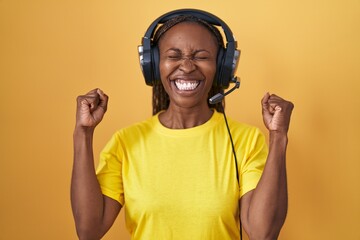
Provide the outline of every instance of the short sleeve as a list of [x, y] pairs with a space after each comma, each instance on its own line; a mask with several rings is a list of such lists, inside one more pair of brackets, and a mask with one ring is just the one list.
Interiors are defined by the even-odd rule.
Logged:
[[265, 166], [266, 161], [268, 153], [268, 149], [264, 135], [258, 128], [254, 128], [249, 137], [246, 149], [246, 154], [242, 163], [241, 169], [240, 186], [240, 198], [246, 193], [256, 188], [257, 185], [260, 179]]
[[100, 154], [100, 159], [96, 171], [97, 178], [100, 185], [101, 190], [104, 195], [109, 197], [117, 201], [122, 205], [124, 205], [124, 191], [122, 177], [122, 162], [123, 150], [122, 150], [120, 138], [118, 133], [115, 133], [110, 140], [103, 149]]

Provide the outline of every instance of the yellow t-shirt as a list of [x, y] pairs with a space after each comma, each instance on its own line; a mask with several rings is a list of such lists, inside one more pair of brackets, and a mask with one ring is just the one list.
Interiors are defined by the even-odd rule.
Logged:
[[168, 129], [160, 123], [156, 115], [145, 121], [120, 130], [115, 133], [102, 152], [97, 170], [97, 175], [103, 194], [120, 202], [125, 207], [126, 225], [133, 239], [150, 240], [156, 239], [161, 240], [177, 239], [181, 240], [216, 239], [239, 239], [238, 200], [245, 193], [255, 188], [261, 176], [267, 156], [267, 148], [264, 136], [257, 128], [235, 122], [229, 119], [228, 120], [235, 146], [240, 176], [240, 190], [237, 182], [235, 163], [230, 140], [222, 114], [215, 111], [213, 115], [209, 121], [197, 127], [186, 129]]

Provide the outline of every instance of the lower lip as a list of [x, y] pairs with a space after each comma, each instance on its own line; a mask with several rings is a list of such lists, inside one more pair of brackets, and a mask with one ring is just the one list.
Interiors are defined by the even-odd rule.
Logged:
[[175, 83], [175, 81], [171, 81], [172, 88], [176, 90], [175, 91], [179, 93], [179, 94], [186, 95], [192, 94], [197, 91], [202, 83], [200, 80], [200, 82], [196, 88], [192, 90], [182, 90], [178, 89]]

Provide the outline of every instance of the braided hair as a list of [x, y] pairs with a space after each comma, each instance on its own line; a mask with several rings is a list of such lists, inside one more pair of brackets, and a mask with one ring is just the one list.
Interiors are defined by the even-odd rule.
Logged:
[[[158, 44], [160, 40], [164, 33], [174, 26], [179, 23], [186, 22], [191, 22], [196, 23], [203, 26], [211, 32], [217, 40], [218, 48], [224, 48], [223, 38], [220, 32], [216, 27], [201, 19], [191, 15], [181, 15], [173, 18], [167, 21], [156, 30], [153, 40], [153, 44]], [[163, 110], [166, 110], [169, 106], [170, 101], [169, 97], [164, 88], [160, 80], [159, 82], [154, 83], [153, 88], [153, 98], [152, 102], [153, 106], [153, 115], [154, 115]], [[222, 86], [217, 86], [213, 85], [209, 92], [209, 97], [213, 96], [218, 93], [224, 93], [224, 90]], [[223, 101], [211, 106], [208, 102], [209, 107], [214, 108], [219, 112], [223, 112], [225, 101], [221, 100]]]

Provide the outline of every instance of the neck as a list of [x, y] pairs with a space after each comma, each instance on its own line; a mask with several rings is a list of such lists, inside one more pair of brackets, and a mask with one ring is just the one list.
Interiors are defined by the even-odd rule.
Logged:
[[187, 108], [175, 107], [170, 104], [169, 108], [164, 112], [159, 115], [159, 119], [162, 124], [166, 127], [172, 129], [183, 129], [195, 127], [203, 124], [209, 120], [213, 114], [213, 110], [208, 107], [208, 106], [200, 108]]

